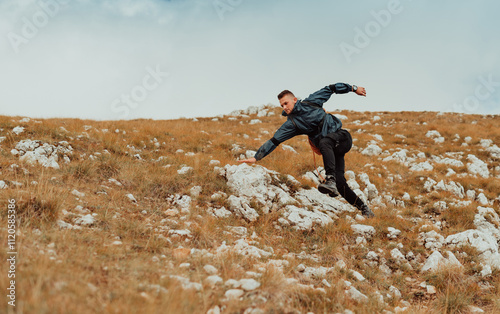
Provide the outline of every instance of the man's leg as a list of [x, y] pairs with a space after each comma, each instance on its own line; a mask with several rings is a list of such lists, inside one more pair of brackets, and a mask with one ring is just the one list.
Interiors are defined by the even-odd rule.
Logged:
[[336, 163], [334, 149], [335, 149], [336, 141], [328, 136], [321, 139], [319, 144], [319, 148], [322, 154], [323, 158], [324, 165], [326, 173], [326, 181], [318, 186], [318, 190], [322, 193], [329, 194], [333, 197], [340, 195], [338, 194], [336, 181], [335, 174]]
[[354, 206], [358, 209], [365, 205], [363, 202], [354, 192], [348, 185], [345, 178], [345, 159], [343, 154], [336, 155], [336, 165], [335, 174], [336, 178], [337, 188], [341, 196], [346, 199], [348, 203]]
[[374, 217], [374, 213], [370, 209], [354, 192], [348, 185], [345, 179], [345, 165], [344, 154], [340, 155], [336, 155], [336, 180], [337, 188], [341, 196], [345, 199], [352, 205], [359, 209], [363, 216], [369, 217]]
[[336, 165], [334, 150], [336, 142], [332, 138], [328, 137], [325, 137], [320, 140], [319, 144], [319, 148], [322, 155], [325, 169], [327, 177], [329, 175], [335, 175], [335, 163]]
[[374, 217], [374, 213], [370, 209], [354, 192], [348, 185], [345, 179], [345, 154], [349, 151], [352, 146], [352, 140], [349, 134], [344, 142], [342, 140], [336, 148], [334, 157], [336, 162], [335, 165], [335, 173], [337, 188], [341, 196], [345, 199], [352, 205], [359, 209], [364, 216], [369, 217]]

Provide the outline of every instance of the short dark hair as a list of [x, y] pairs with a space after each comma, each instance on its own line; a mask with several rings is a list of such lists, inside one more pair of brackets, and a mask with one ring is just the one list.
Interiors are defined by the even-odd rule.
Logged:
[[277, 97], [278, 97], [279, 100], [285, 96], [287, 95], [291, 95], [292, 97], [296, 97], [295, 96], [291, 91], [287, 90], [283, 90], [283, 91], [279, 93]]

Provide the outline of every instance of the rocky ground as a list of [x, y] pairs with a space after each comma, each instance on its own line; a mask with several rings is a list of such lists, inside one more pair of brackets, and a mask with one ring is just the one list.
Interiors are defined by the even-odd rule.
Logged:
[[[278, 107], [253, 107], [220, 117], [163, 121], [142, 120], [113, 122], [64, 119], [37, 120], [18, 117], [0, 117], [0, 186], [4, 211], [1, 238], [7, 243], [7, 205], [10, 199], [17, 203], [17, 311], [44, 313], [75, 312], [248, 313], [427, 313], [431, 312], [494, 313], [500, 312], [500, 147], [500, 117], [425, 112], [377, 113], [346, 111], [335, 113], [354, 137], [354, 147], [346, 157], [348, 185], [372, 208], [377, 217], [368, 219], [340, 198], [332, 198], [317, 191], [317, 171], [305, 137], [292, 139], [256, 165], [239, 164], [236, 160], [253, 156], [257, 148], [270, 137], [283, 121]], [[8, 265], [2, 262], [0, 271], [7, 275]], [[1, 307], [12, 312], [4, 297]], [[1, 277], [3, 287], [9, 283], [6, 275]]]

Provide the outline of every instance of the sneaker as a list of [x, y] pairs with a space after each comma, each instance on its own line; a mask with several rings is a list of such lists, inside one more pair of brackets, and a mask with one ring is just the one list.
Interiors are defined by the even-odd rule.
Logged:
[[366, 218], [371, 218], [375, 216], [375, 215], [371, 210], [366, 204], [362, 204], [364, 205], [360, 207], [362, 208], [359, 208], [363, 216], [368, 217]]
[[323, 184], [322, 182], [318, 187], [319, 192], [320, 192], [324, 194], [328, 194], [332, 197], [335, 197], [341, 194], [337, 191], [335, 176], [331, 175], [326, 175], [326, 180]]

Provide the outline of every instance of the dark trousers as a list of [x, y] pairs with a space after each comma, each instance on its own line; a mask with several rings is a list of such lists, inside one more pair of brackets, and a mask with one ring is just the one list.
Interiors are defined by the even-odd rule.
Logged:
[[357, 196], [347, 184], [344, 174], [345, 174], [345, 162], [344, 158], [346, 153], [352, 148], [352, 138], [350, 134], [347, 130], [341, 129], [336, 132], [328, 134], [328, 135], [320, 140], [319, 144], [319, 148], [322, 153], [326, 175], [333, 175], [336, 180], [336, 185], [338, 190], [342, 197], [348, 201], [352, 205], [358, 208], [364, 204], [362, 200]]

